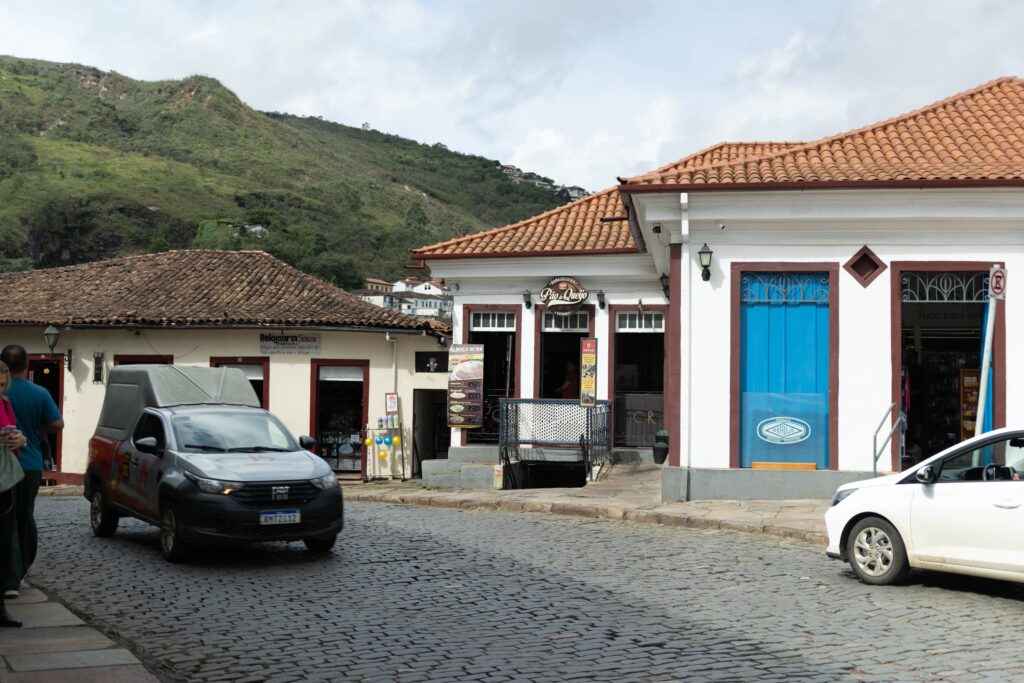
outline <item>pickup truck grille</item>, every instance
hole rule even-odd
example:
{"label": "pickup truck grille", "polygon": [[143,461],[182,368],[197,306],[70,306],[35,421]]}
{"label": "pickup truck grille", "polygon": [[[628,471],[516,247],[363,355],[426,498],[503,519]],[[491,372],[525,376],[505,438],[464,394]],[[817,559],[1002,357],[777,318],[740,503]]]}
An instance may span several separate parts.
{"label": "pickup truck grille", "polygon": [[[289,506],[304,505],[314,499],[321,491],[307,481],[286,481],[284,482],[248,483],[242,488],[231,493],[231,497],[245,505],[262,507],[273,506]],[[287,497],[274,497],[274,490],[287,487]]]}

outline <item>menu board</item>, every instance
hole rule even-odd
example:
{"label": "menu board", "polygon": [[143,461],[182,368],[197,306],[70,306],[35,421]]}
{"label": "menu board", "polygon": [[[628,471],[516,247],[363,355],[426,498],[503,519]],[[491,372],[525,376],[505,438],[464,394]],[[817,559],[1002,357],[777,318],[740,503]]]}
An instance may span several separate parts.
{"label": "menu board", "polygon": [[580,406],[585,407],[596,407],[596,398],[597,348],[597,339],[581,339],[580,364],[581,379],[580,384]]}
{"label": "menu board", "polygon": [[482,427],[483,415],[483,389],[484,345],[452,345],[448,355],[448,423],[449,427],[472,428]]}

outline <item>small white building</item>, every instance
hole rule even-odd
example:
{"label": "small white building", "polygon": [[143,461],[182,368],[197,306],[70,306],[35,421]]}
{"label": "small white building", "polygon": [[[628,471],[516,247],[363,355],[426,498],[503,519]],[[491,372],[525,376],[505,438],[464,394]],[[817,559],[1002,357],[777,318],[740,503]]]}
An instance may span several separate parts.
{"label": "small white building", "polygon": [[[1005,77],[894,119],[811,142],[722,143],[580,200],[519,223],[421,248],[413,253],[454,289],[454,340],[485,344],[485,397],[496,404],[503,395],[539,399],[552,398],[585,337],[598,341],[597,398],[612,402],[614,443],[619,446],[650,445],[655,428],[670,431],[669,459],[663,471],[663,499],[828,497],[840,482],[902,468],[973,433],[976,424],[990,267],[1006,266],[1011,286],[994,319],[990,421],[996,427],[1024,420],[1024,359],[1006,352],[1024,339],[1024,298],[1014,293],[1015,274],[1024,273],[1024,80]],[[538,302],[543,289],[558,276],[572,277],[589,295],[572,316],[557,316]],[[498,437],[496,424],[475,431],[453,429],[453,443],[491,443]],[[908,416],[905,438],[874,452],[876,426],[880,445],[900,412]]]}
{"label": "small white building", "polygon": [[[435,435],[436,413],[443,410],[446,394],[445,353],[447,327],[367,304],[356,297],[301,272],[263,252],[184,250],[49,269],[0,275],[9,303],[0,314],[3,344],[20,343],[29,353],[32,379],[52,392],[67,422],[56,446],[57,468],[65,477],[85,472],[89,441],[97,421],[108,374],[113,365],[144,362],[200,366],[237,366],[247,373],[263,405],[281,418],[293,433],[314,436],[318,450],[339,472],[364,479],[416,476],[420,460],[443,455],[448,434]],[[382,431],[390,393],[398,396],[393,428]],[[47,348],[43,331],[51,325],[59,334],[52,350]],[[398,445],[375,444],[376,436],[398,438]]]}

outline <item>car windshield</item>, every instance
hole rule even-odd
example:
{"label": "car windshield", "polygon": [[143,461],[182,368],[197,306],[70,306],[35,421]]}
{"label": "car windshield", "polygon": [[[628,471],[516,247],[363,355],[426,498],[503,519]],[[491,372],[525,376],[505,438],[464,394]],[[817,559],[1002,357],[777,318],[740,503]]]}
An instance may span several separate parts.
{"label": "car windshield", "polygon": [[266,412],[217,411],[175,416],[172,420],[175,439],[180,450],[186,452],[219,453],[254,452],[283,452],[301,450],[285,427],[273,416]]}

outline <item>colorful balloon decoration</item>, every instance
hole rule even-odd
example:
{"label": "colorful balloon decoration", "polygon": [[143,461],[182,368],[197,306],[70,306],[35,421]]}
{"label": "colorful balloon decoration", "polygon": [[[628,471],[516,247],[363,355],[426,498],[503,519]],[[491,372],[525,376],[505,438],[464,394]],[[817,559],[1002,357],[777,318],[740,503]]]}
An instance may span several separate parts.
{"label": "colorful balloon decoration", "polygon": [[376,445],[380,446],[383,442],[383,440],[380,436],[376,437],[374,441],[375,441]]}
{"label": "colorful balloon decoration", "polygon": [[400,445],[401,443],[401,439],[399,436],[395,436],[394,438],[393,436],[392,443],[395,445]]}
{"label": "colorful balloon decoration", "polygon": [[382,460],[387,458],[389,453],[385,450],[380,450],[382,451],[379,451],[378,455]]}
{"label": "colorful balloon decoration", "polygon": [[364,444],[366,447],[370,447],[373,443],[372,439],[368,437],[364,440]]}
{"label": "colorful balloon decoration", "polygon": [[386,436],[384,439],[384,443],[389,446],[393,444],[393,438],[390,436]]}

